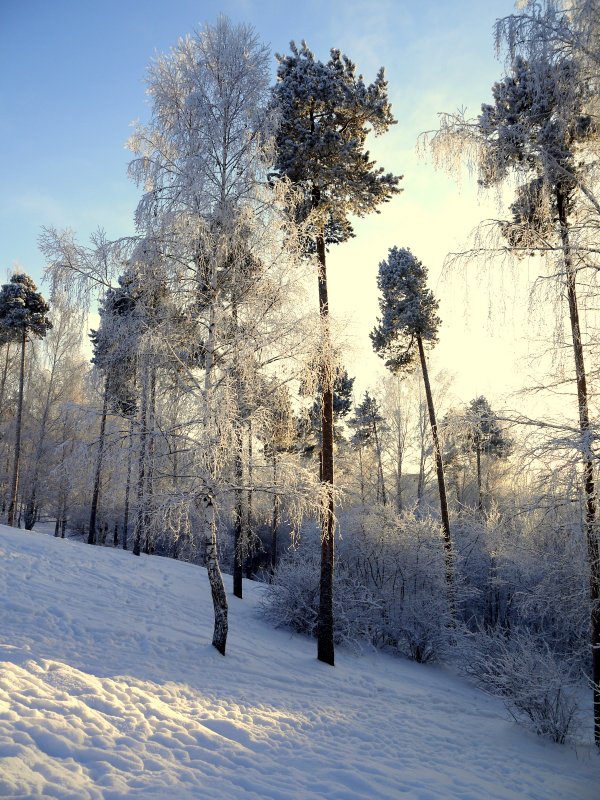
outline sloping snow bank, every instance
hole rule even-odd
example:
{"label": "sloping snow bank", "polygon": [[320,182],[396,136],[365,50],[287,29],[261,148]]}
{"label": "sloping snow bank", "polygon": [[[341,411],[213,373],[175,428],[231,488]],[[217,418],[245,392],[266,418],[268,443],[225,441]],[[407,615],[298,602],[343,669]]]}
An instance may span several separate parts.
{"label": "sloping snow bank", "polygon": [[244,601],[230,597],[230,636],[225,659],[211,647],[211,601],[204,569],[156,557],[142,557],[0,526],[0,798],[112,798],[304,800],[467,799],[598,800],[600,758],[591,748],[574,751],[533,737],[506,720],[500,704],[442,671],[375,654],[359,657],[340,650],[334,670],[316,661],[314,642],[269,628],[256,609],[262,587],[246,583]]}

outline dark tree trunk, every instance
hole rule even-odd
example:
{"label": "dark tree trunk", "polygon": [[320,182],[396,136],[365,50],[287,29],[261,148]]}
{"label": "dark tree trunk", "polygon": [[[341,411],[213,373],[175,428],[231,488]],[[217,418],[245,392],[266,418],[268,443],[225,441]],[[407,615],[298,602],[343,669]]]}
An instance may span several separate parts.
{"label": "dark tree trunk", "polygon": [[454,577],[452,544],[449,519],[448,506],[445,483],[442,457],[434,406],[425,355],[421,337],[417,335],[417,341],[423,377],[432,435],[440,502],[440,508],[444,540],[446,567],[446,581],[452,587]]}
{"label": "dark tree trunk", "polygon": [[17,509],[21,443],[22,414],[23,408],[24,378],[25,357],[26,343],[26,331],[24,327],[22,332],[18,398],[16,422],[15,425],[15,440],[13,470],[11,484],[10,499],[8,513],[8,526],[14,526]]}
{"label": "dark tree trunk", "polygon": [[320,266],[318,277],[319,311],[323,328],[322,332],[323,362],[321,366],[322,406],[322,448],[321,481],[324,485],[324,501],[321,513],[321,554],[320,597],[317,627],[318,660],[333,666],[334,662],[333,582],[334,578],[334,501],[333,496],[334,474],[333,399],[333,378],[331,366],[328,293],[324,236],[322,232],[317,238],[317,252]]}
{"label": "dark tree trunk", "polygon": [[567,207],[567,199],[558,188],[556,195],[559,216],[562,246],[566,277],[566,283],[575,365],[583,471],[583,482],[585,494],[585,525],[590,575],[592,669],[595,744],[600,748],[600,550],[597,526],[597,502],[592,454],[590,444],[591,435],[588,402],[588,394],[576,290],[576,272],[574,268],[570,246]]}
{"label": "dark tree trunk", "polygon": [[105,432],[108,404],[108,377],[105,378],[103,404],[97,456],[90,513],[88,540],[88,544],[95,544],[97,539],[96,523],[100,492],[102,467],[104,447]]}

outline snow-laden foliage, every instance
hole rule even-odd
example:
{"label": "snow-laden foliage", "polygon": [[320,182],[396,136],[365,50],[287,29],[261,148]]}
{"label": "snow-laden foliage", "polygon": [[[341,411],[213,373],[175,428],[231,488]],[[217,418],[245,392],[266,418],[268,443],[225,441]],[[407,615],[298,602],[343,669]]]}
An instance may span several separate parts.
{"label": "snow-laden foliage", "polygon": [[33,280],[25,274],[14,274],[8,283],[3,285],[0,291],[0,329],[5,337],[20,340],[24,334],[37,338],[43,338],[53,325],[48,316],[49,306],[39,292]]}
{"label": "snow-laden foliage", "polygon": [[564,661],[557,657],[543,637],[532,636],[530,632],[517,629],[496,630],[492,633],[482,631],[477,634],[471,660],[466,666],[466,671],[482,689],[503,699],[510,714],[518,721],[523,723],[539,735],[549,738],[558,743],[564,743],[572,734],[578,722],[579,709],[578,696],[578,682],[565,665]]}
{"label": "snow-laden foliage", "polygon": [[[550,187],[559,186],[566,195],[576,184],[574,148],[575,143],[586,138],[592,126],[592,119],[582,111],[582,92],[579,88],[575,65],[569,62],[532,64],[519,56],[513,63],[510,74],[492,87],[494,104],[483,104],[478,123],[484,142],[485,155],[481,168],[481,179],[485,186],[503,180],[512,167],[527,173],[541,174]],[[568,91],[570,95],[568,101],[564,98]]]}
{"label": "snow-laden foliage", "polygon": [[372,84],[367,85],[351,60],[337,49],[332,49],[328,63],[319,62],[304,41],[299,47],[291,41],[291,55],[277,55],[278,63],[277,82],[273,90],[273,106],[277,111],[279,123],[276,135],[275,172],[302,187],[305,196],[303,213],[299,208],[300,217],[318,209],[315,221],[315,234],[319,234],[325,225],[325,241],[332,243],[343,241],[353,234],[348,214],[362,216],[375,210],[380,203],[388,201],[399,190],[397,177],[376,166],[365,149],[366,140],[370,130],[379,135],[387,131],[394,122],[387,94],[387,85],[382,67]]}
{"label": "snow-laden foliage", "polygon": [[[344,532],[337,545],[334,603],[335,634],[337,641],[386,648],[422,662],[440,659],[448,647],[450,632],[443,540],[438,524],[431,518],[416,519],[412,514],[398,516],[389,508],[377,507],[360,518],[352,518],[343,524]],[[313,636],[318,611],[319,587],[318,563],[320,542],[307,531],[301,538],[297,546],[281,559],[265,596],[264,607],[268,617],[278,626],[286,626]]]}
{"label": "snow-laden foliage", "polygon": [[138,207],[136,219],[139,226],[151,224],[158,213],[215,214],[223,219],[227,209],[232,209],[252,195],[257,175],[264,160],[270,125],[265,103],[268,87],[268,48],[261,44],[253,28],[247,25],[235,25],[221,15],[216,23],[180,40],[170,53],[157,57],[148,70],[148,93],[152,101],[152,123],[138,126],[128,145],[138,156],[130,164],[130,174],[144,189],[144,195]]}
{"label": "snow-laden foliage", "polygon": [[441,321],[437,314],[439,304],[430,289],[427,288],[427,268],[412,253],[408,248],[398,248],[394,246],[389,251],[387,260],[380,262],[377,283],[380,293],[379,303],[381,315],[375,328],[370,335],[375,350],[385,361],[386,366],[394,373],[412,367],[418,357],[417,338],[431,345],[437,343],[439,325]]}

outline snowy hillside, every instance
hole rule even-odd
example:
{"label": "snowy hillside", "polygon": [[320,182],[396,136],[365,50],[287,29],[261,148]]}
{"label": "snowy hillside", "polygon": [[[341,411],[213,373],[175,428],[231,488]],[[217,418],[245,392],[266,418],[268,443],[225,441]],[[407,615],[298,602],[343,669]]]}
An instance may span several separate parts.
{"label": "snowy hillside", "polygon": [[135,558],[130,554],[0,527],[0,583],[2,600],[0,646],[0,798],[165,798],[258,799],[326,798],[332,800],[417,798],[573,800],[598,797],[600,758],[590,750],[575,751],[534,738],[507,720],[500,704],[439,670],[375,654],[359,657],[339,650],[335,670],[316,661],[314,642],[269,628],[256,610],[261,586],[245,584],[247,599],[241,602],[230,596],[231,626],[227,657],[223,658],[210,646],[211,608],[206,574],[198,567],[155,557]]}

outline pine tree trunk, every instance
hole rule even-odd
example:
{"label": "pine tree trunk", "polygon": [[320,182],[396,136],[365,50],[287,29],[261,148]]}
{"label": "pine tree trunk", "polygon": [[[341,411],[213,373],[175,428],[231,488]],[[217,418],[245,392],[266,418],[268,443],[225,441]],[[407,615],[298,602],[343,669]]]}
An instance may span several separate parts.
{"label": "pine tree trunk", "polygon": [[417,342],[421,364],[433,442],[437,476],[444,541],[446,568],[446,581],[452,587],[454,578],[452,544],[447,499],[441,450],[433,400],[424,350],[421,337],[417,335]]}
{"label": "pine tree trunk", "polygon": [[21,350],[17,412],[15,427],[15,440],[13,470],[11,484],[10,500],[8,512],[8,526],[14,526],[17,508],[18,498],[19,473],[21,449],[21,437],[24,383],[25,354],[26,344],[26,329],[23,327],[21,343]]}
{"label": "pine tree trunk", "polygon": [[595,744],[600,748],[600,549],[597,525],[597,502],[593,462],[591,450],[591,434],[589,416],[587,382],[583,351],[576,288],[576,272],[574,268],[570,244],[567,211],[567,200],[558,188],[556,194],[566,278],[566,283],[575,365],[583,471],[583,482],[585,494],[585,526],[590,574],[592,669]]}
{"label": "pine tree trunk", "polygon": [[330,343],[328,293],[324,236],[322,232],[317,238],[317,250],[320,266],[318,277],[319,311],[322,324],[322,334],[323,362],[321,368],[322,401],[322,454],[321,481],[324,485],[324,499],[321,514],[321,554],[320,597],[317,627],[318,660],[334,666],[333,583],[334,579],[334,502],[333,495],[334,473],[333,400],[333,379],[329,354]]}
{"label": "pine tree trunk", "polygon": [[97,513],[98,509],[100,490],[106,423],[108,404],[108,376],[105,381],[103,402],[100,431],[93,488],[92,500],[90,512],[90,516],[88,538],[88,544],[95,544],[97,539],[96,530]]}

